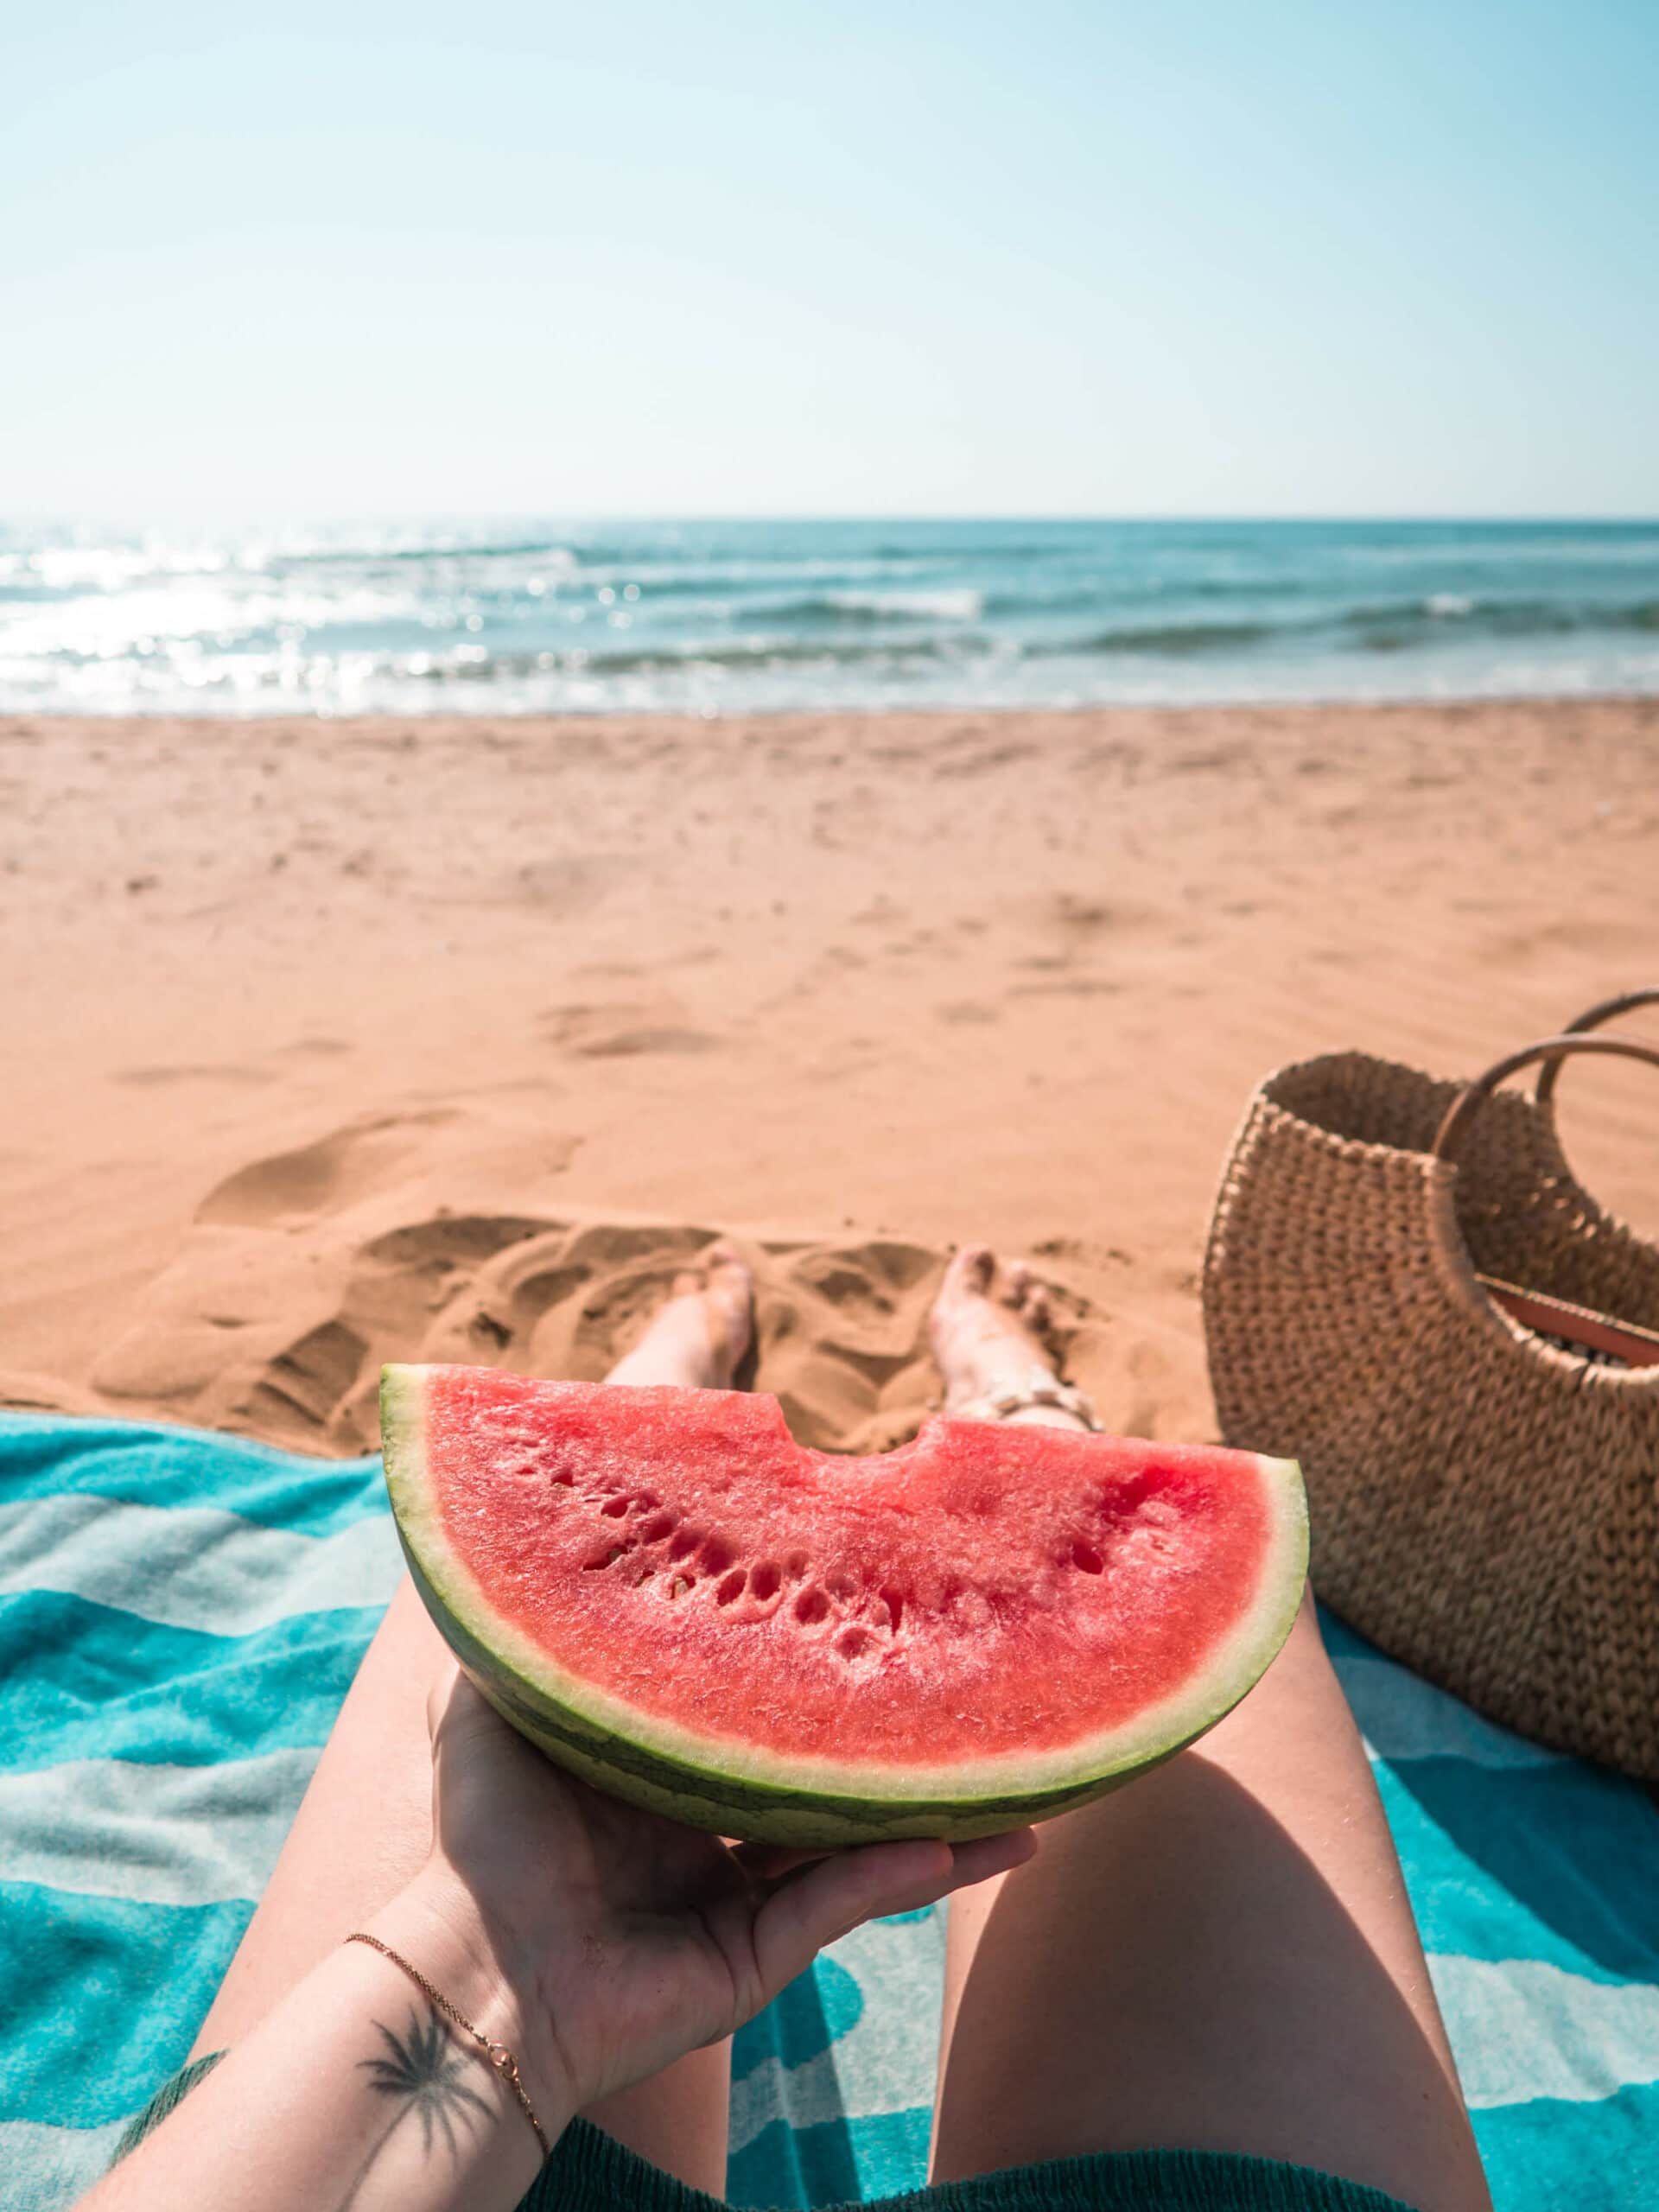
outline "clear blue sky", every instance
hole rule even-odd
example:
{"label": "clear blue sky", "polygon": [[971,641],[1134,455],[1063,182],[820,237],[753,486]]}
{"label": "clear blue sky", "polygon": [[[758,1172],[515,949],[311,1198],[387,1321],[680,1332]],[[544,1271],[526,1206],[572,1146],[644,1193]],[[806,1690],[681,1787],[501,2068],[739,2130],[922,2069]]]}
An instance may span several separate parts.
{"label": "clear blue sky", "polygon": [[45,0],[8,13],[0,60],[0,511],[131,519],[421,513],[1659,513],[1659,15],[1645,0]]}

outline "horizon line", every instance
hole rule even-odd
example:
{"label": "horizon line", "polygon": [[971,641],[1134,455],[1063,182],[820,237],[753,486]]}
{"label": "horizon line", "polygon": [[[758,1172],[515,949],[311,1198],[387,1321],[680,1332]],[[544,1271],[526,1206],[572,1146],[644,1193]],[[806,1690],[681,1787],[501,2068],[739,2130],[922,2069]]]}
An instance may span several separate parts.
{"label": "horizon line", "polygon": [[600,524],[947,524],[1015,523],[1048,526],[1092,525],[1392,524],[1535,526],[1581,525],[1659,527],[1659,512],[1560,511],[1306,510],[1282,512],[1217,510],[1056,512],[1034,509],[871,510],[862,509],[671,511],[628,508],[461,507],[437,505],[422,508],[353,509],[263,516],[254,510],[196,517],[156,511],[144,515],[41,510],[0,511],[0,530],[48,526],[62,528],[262,527],[431,522],[556,524],[575,527]]}

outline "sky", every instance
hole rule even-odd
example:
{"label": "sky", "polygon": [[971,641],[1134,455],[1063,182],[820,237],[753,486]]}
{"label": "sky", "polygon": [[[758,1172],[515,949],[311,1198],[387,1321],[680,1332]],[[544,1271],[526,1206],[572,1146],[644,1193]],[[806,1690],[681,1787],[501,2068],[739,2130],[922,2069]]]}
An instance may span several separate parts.
{"label": "sky", "polygon": [[59,0],[0,11],[0,515],[143,522],[462,514],[1640,515],[1659,514],[1659,43],[1652,0]]}

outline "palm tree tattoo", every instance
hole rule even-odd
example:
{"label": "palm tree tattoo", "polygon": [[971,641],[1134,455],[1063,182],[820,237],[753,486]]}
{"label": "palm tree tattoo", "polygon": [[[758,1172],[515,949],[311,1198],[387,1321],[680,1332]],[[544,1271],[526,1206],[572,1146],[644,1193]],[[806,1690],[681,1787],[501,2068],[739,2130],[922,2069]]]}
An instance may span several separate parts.
{"label": "palm tree tattoo", "polygon": [[424,2155],[430,2158],[435,2140],[441,2136],[453,2160],[459,2162],[462,2151],[456,2122],[471,2133],[480,2114],[486,2122],[494,2116],[492,2106],[462,2079],[472,2062],[454,2041],[439,2013],[429,2005],[425,2023],[412,2005],[404,2035],[401,2037],[377,2018],[373,2024],[384,2043],[384,2050],[358,2063],[359,2069],[368,2073],[375,2092],[396,2102],[397,2109],[365,2155],[339,2207],[339,2212],[349,2212],[378,2156],[396,2130],[414,2113],[420,2120]]}

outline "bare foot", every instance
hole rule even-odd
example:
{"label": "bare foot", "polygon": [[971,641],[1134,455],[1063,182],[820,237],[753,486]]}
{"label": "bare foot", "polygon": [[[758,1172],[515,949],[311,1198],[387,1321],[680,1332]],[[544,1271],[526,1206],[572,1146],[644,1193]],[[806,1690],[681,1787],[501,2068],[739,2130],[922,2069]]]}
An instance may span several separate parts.
{"label": "bare foot", "polygon": [[[950,1264],[930,1318],[930,1342],[945,1383],[944,1411],[949,1414],[1002,1395],[1055,1389],[1061,1387],[1040,1334],[1050,1320],[1046,1291],[1022,1262],[1003,1267],[988,1246],[968,1246]],[[1006,1417],[1014,1423],[1086,1428],[1086,1421],[1061,1407],[1040,1405],[1020,1409]]]}
{"label": "bare foot", "polygon": [[710,1246],[695,1266],[675,1277],[670,1298],[650,1320],[644,1335],[613,1369],[607,1380],[612,1383],[728,1389],[751,1340],[753,1331],[753,1278],[747,1265],[730,1245],[719,1242]]}

